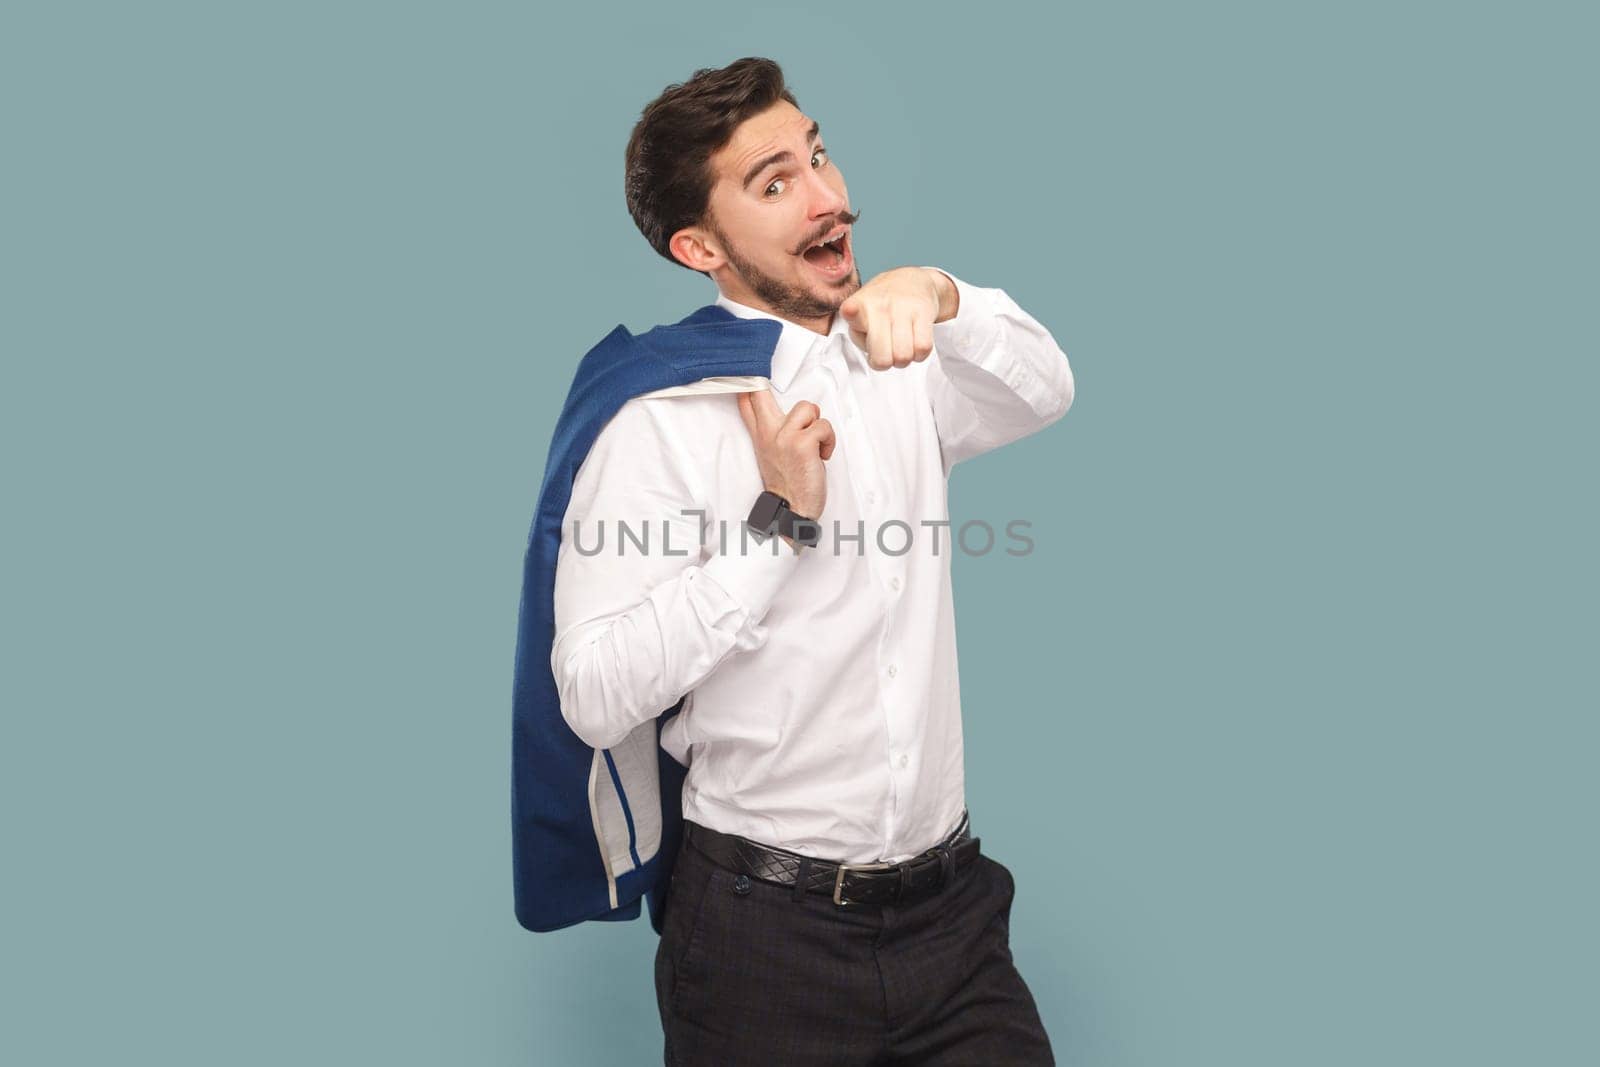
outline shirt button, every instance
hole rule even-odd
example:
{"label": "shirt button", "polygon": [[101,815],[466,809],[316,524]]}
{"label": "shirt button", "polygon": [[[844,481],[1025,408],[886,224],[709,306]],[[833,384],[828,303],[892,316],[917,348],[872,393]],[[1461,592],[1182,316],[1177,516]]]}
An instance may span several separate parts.
{"label": "shirt button", "polygon": [[891,678],[895,677],[897,673],[897,666],[891,663],[887,668],[887,675]]}
{"label": "shirt button", "polygon": [[900,590],[900,581],[898,577],[891,577],[888,583],[891,590],[896,591]]}
{"label": "shirt button", "polygon": [[735,893],[741,895],[748,894],[751,890],[751,880],[747,875],[739,874],[735,879],[732,888]]}
{"label": "shirt button", "polygon": [[909,756],[903,753],[899,758],[899,765],[902,769],[907,767],[909,763]]}

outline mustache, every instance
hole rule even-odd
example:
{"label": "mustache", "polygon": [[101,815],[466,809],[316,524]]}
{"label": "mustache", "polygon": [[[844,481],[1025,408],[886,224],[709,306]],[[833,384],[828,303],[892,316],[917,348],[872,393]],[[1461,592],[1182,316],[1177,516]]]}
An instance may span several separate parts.
{"label": "mustache", "polygon": [[792,254],[799,255],[812,245],[818,241],[837,226],[843,224],[853,226],[860,218],[860,212],[852,213],[847,211],[841,213],[832,221],[796,248]]}

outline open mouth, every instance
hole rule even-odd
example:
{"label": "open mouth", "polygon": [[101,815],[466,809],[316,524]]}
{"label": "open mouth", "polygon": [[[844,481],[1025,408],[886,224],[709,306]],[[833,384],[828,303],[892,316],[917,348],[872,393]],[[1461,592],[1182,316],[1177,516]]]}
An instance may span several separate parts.
{"label": "open mouth", "polygon": [[841,226],[821,240],[804,250],[801,257],[829,281],[842,281],[849,276],[853,265],[850,244],[850,232],[848,227]]}

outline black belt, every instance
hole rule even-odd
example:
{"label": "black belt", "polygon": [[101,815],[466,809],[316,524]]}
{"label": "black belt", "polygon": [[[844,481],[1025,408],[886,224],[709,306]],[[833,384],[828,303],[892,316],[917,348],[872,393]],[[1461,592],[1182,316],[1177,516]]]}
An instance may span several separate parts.
{"label": "black belt", "polygon": [[913,858],[897,863],[834,863],[767,846],[740,836],[725,834],[685,819],[684,838],[715,864],[773,885],[792,888],[797,899],[803,893],[828,893],[836,905],[863,904],[908,904],[937,893],[952,882],[955,874],[979,858],[979,838],[970,836],[969,819],[964,812],[959,827],[942,843]]}

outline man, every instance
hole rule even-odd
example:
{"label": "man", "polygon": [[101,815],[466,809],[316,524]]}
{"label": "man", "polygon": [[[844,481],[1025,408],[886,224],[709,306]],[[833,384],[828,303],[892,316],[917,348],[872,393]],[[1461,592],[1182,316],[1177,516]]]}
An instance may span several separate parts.
{"label": "man", "polygon": [[1050,335],[1000,290],[975,288],[935,268],[899,267],[861,283],[848,190],[814,120],[799,108],[775,63],[751,57],[669,88],[644,110],[626,149],[629,212],[658,254],[714,280],[725,313],[780,326],[766,381],[724,376],[629,398],[596,436],[571,485],[555,579],[552,667],[566,724],[597,753],[614,751],[681,699],[677,713],[660,726],[659,747],[688,770],[681,794],[684,835],[667,894],[655,975],[669,1064],[1053,1063],[1048,1040],[1009,950],[1010,872],[980,851],[966,818],[946,488],[951,466],[1059,420],[1074,398],[1070,366]]}

